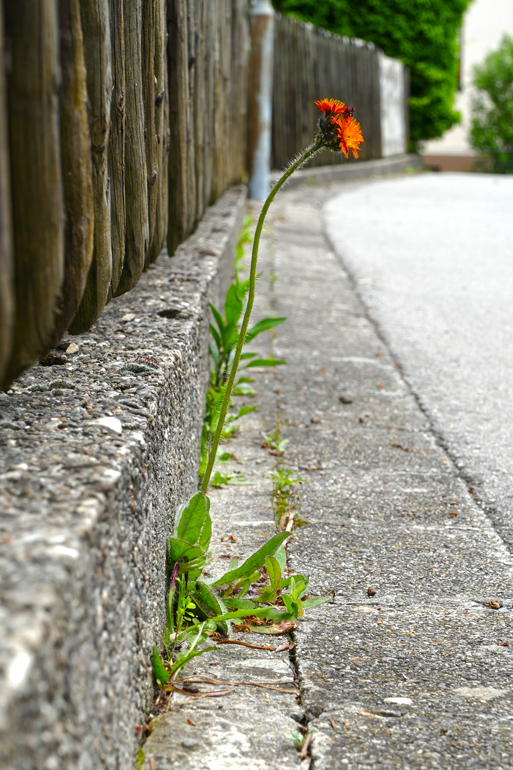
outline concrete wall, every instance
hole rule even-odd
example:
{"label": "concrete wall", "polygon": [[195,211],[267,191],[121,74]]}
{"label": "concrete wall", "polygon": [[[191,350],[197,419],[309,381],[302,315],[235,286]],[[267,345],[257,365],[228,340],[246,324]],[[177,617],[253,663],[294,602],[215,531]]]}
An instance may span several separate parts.
{"label": "concrete wall", "polygon": [[208,300],[218,304],[231,272],[234,242],[241,227],[245,190],[235,187],[209,209],[195,234],[180,247],[171,261],[164,253],[129,294],[113,301],[88,333],[68,339],[54,353],[53,366],[38,366],[25,373],[7,393],[0,394],[0,601],[0,767],[5,770],[131,770],[139,738],[143,736],[144,714],[152,702],[151,650],[163,626],[165,588],[165,547],[177,507],[195,490],[205,388],[208,376]]}

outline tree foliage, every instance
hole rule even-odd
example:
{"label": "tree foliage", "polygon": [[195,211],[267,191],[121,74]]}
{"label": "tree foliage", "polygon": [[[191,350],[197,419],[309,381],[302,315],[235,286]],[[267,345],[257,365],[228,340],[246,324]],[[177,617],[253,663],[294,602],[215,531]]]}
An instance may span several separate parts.
{"label": "tree foliage", "polygon": [[505,34],[498,49],[487,56],[483,63],[474,68],[474,86],[476,90],[472,103],[471,145],[480,152],[483,162],[483,167],[498,173],[513,173],[513,38]]}
{"label": "tree foliage", "polygon": [[274,0],[275,8],[281,12],[293,14],[298,19],[312,22],[333,32],[362,39],[376,44],[388,55],[402,60],[411,70],[410,125],[411,138],[414,143],[438,137],[461,119],[459,115],[452,107],[457,78],[458,31],[469,0]]}

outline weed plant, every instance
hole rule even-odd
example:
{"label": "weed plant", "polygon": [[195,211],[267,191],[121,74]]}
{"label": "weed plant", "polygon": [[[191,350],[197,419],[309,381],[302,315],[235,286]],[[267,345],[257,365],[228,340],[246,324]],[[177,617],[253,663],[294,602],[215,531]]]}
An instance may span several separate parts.
{"label": "weed plant", "polygon": [[[353,118],[354,110],[335,100],[316,101],[321,113],[314,142],[293,161],[273,188],[263,206],[254,235],[249,280],[241,282],[238,275],[227,293],[223,317],[211,308],[218,328],[211,327],[213,342],[211,349],[215,366],[210,384],[214,392],[208,429],[213,438],[205,443],[206,458],[200,489],[179,511],[174,532],[167,544],[167,573],[166,622],[163,634],[164,659],[155,645],[151,661],[157,682],[172,689],[174,680],[183,667],[196,657],[216,649],[214,634],[229,635],[234,620],[243,620],[245,627],[264,633],[282,632],[294,626],[305,610],[328,601],[330,596],[306,597],[310,577],[299,574],[286,576],[286,556],[284,544],[290,532],[279,532],[241,564],[235,557],[221,577],[208,577],[204,571],[209,561],[212,526],[208,490],[220,443],[228,424],[227,417],[234,388],[252,383],[236,379],[240,360],[246,360],[245,368],[277,364],[273,359],[259,360],[254,353],[243,353],[243,347],[258,334],[280,323],[285,319],[265,319],[249,329],[249,322],[254,301],[259,242],[266,214],[276,194],[293,173],[323,148],[344,152],[347,158],[349,148],[357,158],[359,145],[363,140],[359,125]],[[277,476],[283,491],[298,481],[290,479],[290,471]]]}
{"label": "weed plant", "polygon": [[292,471],[283,468],[273,470],[267,477],[273,481],[273,487],[271,495],[271,500],[274,518],[278,529],[290,532],[293,528],[299,497],[296,484],[307,481],[303,478],[292,478]]}
{"label": "weed plant", "polygon": [[[239,323],[246,306],[250,279],[241,280],[241,261],[244,255],[244,247],[251,239],[249,234],[250,218],[245,217],[244,227],[236,247],[234,265],[235,279],[227,291],[224,306],[224,315],[211,304],[210,307],[216,326],[209,324],[211,339],[209,346],[212,364],[210,374],[210,384],[206,396],[206,408],[201,440],[199,476],[201,482],[206,470],[212,439],[217,427],[220,410],[225,394],[225,388],[234,359],[236,346],[239,339]],[[221,435],[221,440],[228,440],[238,428],[238,421],[245,415],[255,410],[258,405],[244,406],[230,410],[226,418]],[[244,352],[240,357],[245,363],[242,368],[249,370],[254,368],[279,366],[287,362],[270,357],[265,359],[259,358],[256,353]],[[270,330],[284,322],[287,318],[264,318],[247,331],[244,345],[248,344],[263,332]],[[254,381],[249,372],[235,380],[231,396],[253,396],[257,393],[252,386]],[[244,477],[240,474],[221,473],[217,471],[212,482],[212,486],[218,487],[226,483],[234,483]],[[222,460],[222,455],[216,457],[216,462]]]}

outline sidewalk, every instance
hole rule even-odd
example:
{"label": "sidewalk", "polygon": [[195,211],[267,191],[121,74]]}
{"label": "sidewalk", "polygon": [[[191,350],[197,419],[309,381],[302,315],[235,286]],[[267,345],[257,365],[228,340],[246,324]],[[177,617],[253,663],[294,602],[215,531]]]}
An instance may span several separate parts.
{"label": "sidewalk", "polygon": [[[155,720],[140,763],[145,770],[233,769],[338,768],[513,768],[511,685],[511,620],[513,600],[511,555],[460,479],[456,468],[436,441],[427,420],[368,318],[342,265],[323,235],[321,203],[348,186],[303,186],[285,192],[274,203],[263,245],[256,315],[287,315],[271,343],[274,356],[287,359],[289,365],[257,375],[259,409],[244,419],[240,433],[229,448],[244,465],[233,464],[233,471],[243,472],[252,485],[212,492],[214,559],[245,554],[274,532],[267,474],[277,462],[261,445],[263,436],[282,424],[282,437],[290,439],[282,462],[302,478],[300,518],[308,523],[295,530],[289,541],[289,567],[311,574],[311,594],[335,590],[335,601],[308,612],[293,635],[295,650],[274,653],[227,644],[219,655],[206,656],[186,671],[221,682],[251,682],[269,687],[237,686],[231,694],[209,698],[174,695],[168,712]],[[302,720],[314,734],[307,757],[303,759],[289,736]],[[288,638],[234,635],[253,644],[277,647]],[[230,689],[228,684],[197,685],[201,691]]]}

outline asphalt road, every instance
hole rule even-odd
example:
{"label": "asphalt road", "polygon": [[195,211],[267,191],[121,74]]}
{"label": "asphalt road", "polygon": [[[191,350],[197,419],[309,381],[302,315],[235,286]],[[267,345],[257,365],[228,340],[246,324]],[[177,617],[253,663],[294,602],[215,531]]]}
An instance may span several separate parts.
{"label": "asphalt road", "polygon": [[355,282],[368,311],[398,362],[402,363],[404,375],[446,447],[492,517],[505,540],[513,543],[513,286],[513,177],[470,174],[425,174],[350,186],[324,206],[326,229],[338,255]]}

